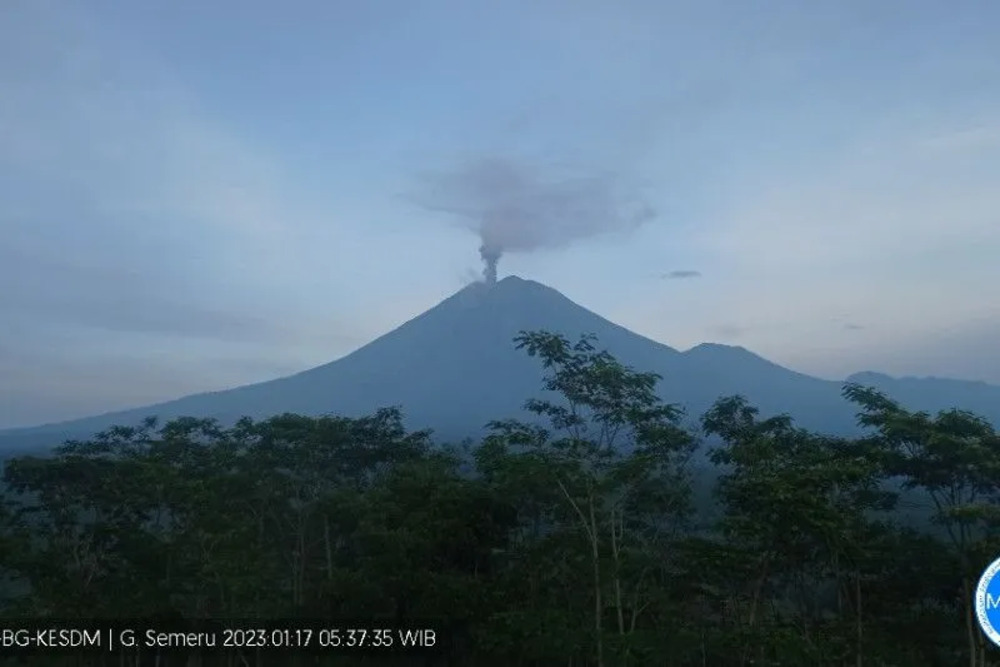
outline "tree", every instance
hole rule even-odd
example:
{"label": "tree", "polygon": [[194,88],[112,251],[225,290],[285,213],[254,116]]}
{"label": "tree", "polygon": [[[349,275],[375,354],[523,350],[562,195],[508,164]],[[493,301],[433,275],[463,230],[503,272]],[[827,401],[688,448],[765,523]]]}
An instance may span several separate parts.
{"label": "tree", "polygon": [[959,600],[966,629],[968,667],[982,667],[986,660],[986,647],[973,618],[973,588],[976,575],[989,561],[998,546],[1000,506],[1000,438],[988,421],[971,413],[955,409],[940,412],[935,418],[924,412],[910,412],[877,390],[849,383],[844,390],[845,397],[860,408],[859,423],[876,431],[871,441],[877,445],[888,474],[902,479],[903,488],[922,491],[932,504],[932,520],[942,528],[954,551],[960,570]]}
{"label": "tree", "polygon": [[497,437],[491,442],[494,448],[512,447],[532,461],[526,481],[544,480],[556,490],[568,517],[587,540],[593,602],[593,649],[598,667],[605,665],[605,614],[610,607],[617,649],[625,665],[633,648],[629,641],[648,602],[644,584],[668,555],[665,539],[689,510],[689,491],[684,466],[696,441],[678,425],[682,413],[674,406],[662,404],[656,393],[657,375],[628,369],[605,351],[598,351],[588,335],[573,344],[560,335],[543,332],[524,332],[515,339],[518,348],[539,359],[548,373],[542,388],[559,396],[559,401],[532,399],[525,404],[529,411],[546,419],[554,434],[520,422],[496,422],[491,425]]}
{"label": "tree", "polygon": [[[865,450],[841,439],[819,436],[795,427],[786,414],[758,421],[758,411],[740,397],[721,398],[702,419],[706,433],[720,437],[724,445],[711,452],[712,461],[727,468],[716,489],[725,511],[719,528],[729,543],[740,551],[750,583],[743,632],[742,665],[753,659],[759,664],[775,649],[775,641],[798,654],[794,659],[816,662],[839,653],[842,661],[850,653],[859,666],[864,653],[863,562],[871,535],[879,531],[872,514],[893,509],[895,497],[881,489],[881,470]],[[853,637],[839,636],[824,618],[824,610],[815,593],[829,581],[835,589],[837,613],[844,614],[844,600],[849,601],[853,616]],[[791,602],[800,630],[801,644],[792,650],[783,634],[788,614],[772,612],[769,627],[761,627],[761,614],[767,595]],[[790,656],[774,656],[780,662]]]}
{"label": "tree", "polygon": [[[872,389],[846,387],[870,433],[854,440],[804,431],[785,415],[763,416],[742,397],[721,398],[702,418],[702,434],[679,427],[680,411],[656,397],[657,376],[627,368],[585,336],[575,343],[547,332],[521,333],[516,345],[542,362],[544,395],[527,403],[532,419],[493,422],[490,435],[473,449],[474,468],[453,449],[434,444],[427,432],[405,430],[399,408],[359,418],[286,414],[224,426],[211,420],[185,418],[110,429],[88,440],[67,442],[48,457],[21,457],[5,464],[0,502],[0,613],[26,619],[140,617],[156,625],[169,619],[248,618],[266,626],[277,619],[354,619],[388,628],[428,623],[441,634],[438,655],[322,655],[217,652],[201,656],[200,667],[282,664],[396,666],[443,664],[483,667],[707,667],[818,665],[826,667],[986,667],[993,654],[969,619],[971,578],[1000,549],[997,518],[999,447],[993,426],[968,412],[912,413]],[[712,511],[695,517],[686,462],[703,434],[714,440],[710,458],[718,470]],[[41,667],[143,664],[138,654],[77,656],[46,652],[29,658]],[[927,499],[934,525],[913,525],[902,505],[917,493]],[[187,662],[188,655],[161,653],[147,657],[163,667]]]}

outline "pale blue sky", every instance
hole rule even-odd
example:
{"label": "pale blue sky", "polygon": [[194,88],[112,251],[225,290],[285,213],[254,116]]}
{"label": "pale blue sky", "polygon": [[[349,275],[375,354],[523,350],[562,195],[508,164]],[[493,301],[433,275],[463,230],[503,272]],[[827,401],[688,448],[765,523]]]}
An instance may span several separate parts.
{"label": "pale blue sky", "polygon": [[[480,270],[477,236],[444,216],[413,205],[406,196],[420,175],[488,157],[531,166],[562,163],[614,174],[642,192],[659,216],[634,231],[599,235],[556,249],[503,257],[499,272],[539,280],[614,321],[682,350],[703,341],[739,344],[799,371],[836,379],[862,369],[1000,381],[1000,3],[990,0],[691,1],[641,0],[361,0],[355,1],[3,0],[0,17],[0,428],[70,418],[277,377],[341,356],[449,296]],[[664,280],[671,271],[697,271],[701,276]]]}

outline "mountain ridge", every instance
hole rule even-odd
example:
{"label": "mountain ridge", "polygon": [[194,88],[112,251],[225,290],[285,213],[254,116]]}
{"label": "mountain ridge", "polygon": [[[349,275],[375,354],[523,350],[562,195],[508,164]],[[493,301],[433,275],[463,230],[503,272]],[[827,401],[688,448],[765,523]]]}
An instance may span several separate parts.
{"label": "mountain ridge", "polygon": [[[521,330],[549,330],[574,339],[582,334],[596,334],[599,344],[632,368],[661,374],[660,393],[664,400],[686,407],[690,419],[698,416],[722,395],[743,394],[765,414],[788,413],[807,428],[840,434],[857,430],[853,408],[840,396],[843,383],[820,379],[788,369],[739,346],[703,342],[683,352],[636,333],[581,306],[548,285],[510,275],[494,284],[473,283],[363,346],[333,361],[287,376],[233,388],[199,393],[160,403],[38,426],[0,431],[0,450],[20,438],[24,442],[62,436],[82,437],[112,425],[137,423],[151,414],[165,420],[181,416],[213,417],[225,422],[244,416],[260,418],[284,412],[360,416],[391,405],[401,406],[409,427],[434,429],[443,439],[478,437],[487,421],[522,415],[523,401],[539,394],[542,371],[538,362],[513,347],[513,337]],[[914,409],[967,408],[1000,423],[1000,387],[957,380],[897,379],[867,370],[848,377],[863,379]]]}

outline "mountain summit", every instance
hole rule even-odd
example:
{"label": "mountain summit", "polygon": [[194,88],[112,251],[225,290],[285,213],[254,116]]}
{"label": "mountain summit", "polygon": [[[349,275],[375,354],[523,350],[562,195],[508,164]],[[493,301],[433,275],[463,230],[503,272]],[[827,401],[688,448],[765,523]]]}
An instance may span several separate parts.
{"label": "mountain summit", "polygon": [[[83,437],[114,424],[133,424],[152,414],[166,420],[178,416],[214,417],[227,422],[245,415],[260,418],[284,412],[360,416],[389,405],[401,405],[409,427],[432,427],[441,438],[456,439],[479,435],[487,421],[520,415],[525,399],[539,394],[542,371],[538,362],[513,347],[513,339],[521,330],[549,330],[574,340],[584,333],[597,335],[598,343],[627,365],[662,375],[661,394],[666,401],[682,404],[694,419],[721,395],[743,394],[766,414],[787,412],[808,428],[841,434],[855,430],[853,408],[840,397],[841,384],[799,374],[772,363],[740,347],[704,343],[683,353],[627,330],[578,305],[554,289],[513,275],[497,282],[471,284],[410,321],[336,361],[280,379],[217,392],[194,395],[166,403],[89,418],[0,434],[0,448],[7,450],[69,437]],[[920,383],[918,409],[951,408],[954,386],[935,380],[907,380],[908,395],[913,393],[912,382]],[[1000,387],[979,384],[969,397],[978,405],[1000,406]],[[893,380],[880,375],[879,387],[893,394]],[[999,414],[982,413],[996,421]]]}

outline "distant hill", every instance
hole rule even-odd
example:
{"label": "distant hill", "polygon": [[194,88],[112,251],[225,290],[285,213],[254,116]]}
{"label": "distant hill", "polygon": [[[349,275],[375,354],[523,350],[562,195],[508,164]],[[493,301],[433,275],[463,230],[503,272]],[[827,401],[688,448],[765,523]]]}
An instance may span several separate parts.
{"label": "distant hill", "polygon": [[933,413],[943,408],[955,407],[975,413],[988,418],[996,425],[1000,425],[1000,387],[983,382],[927,377],[923,378],[911,377],[894,378],[880,373],[862,372],[850,376],[846,381],[877,388],[913,410],[919,410]]}
{"label": "distant hill", "polygon": [[[597,335],[599,343],[627,365],[662,374],[661,393],[665,400],[685,406],[692,422],[719,396],[742,393],[765,414],[790,413],[805,428],[846,435],[856,431],[853,407],[840,397],[841,383],[818,379],[783,368],[742,348],[707,343],[682,352],[624,329],[573,302],[549,286],[512,276],[493,284],[471,284],[424,313],[341,359],[285,378],[218,392],[199,394],[156,405],[57,424],[0,432],[0,450],[8,453],[57,444],[67,437],[86,437],[113,424],[135,424],[145,417],[205,416],[230,421],[244,415],[260,418],[283,412],[360,416],[389,405],[401,405],[411,428],[433,427],[439,438],[453,440],[478,436],[488,420],[521,415],[523,400],[538,395],[542,373],[537,361],[514,349],[512,339],[521,330],[549,330],[574,339],[584,332]],[[934,411],[957,406],[978,412],[1000,424],[1000,387],[979,383],[934,379],[896,379],[864,372],[850,380],[876,386],[911,408]]]}

